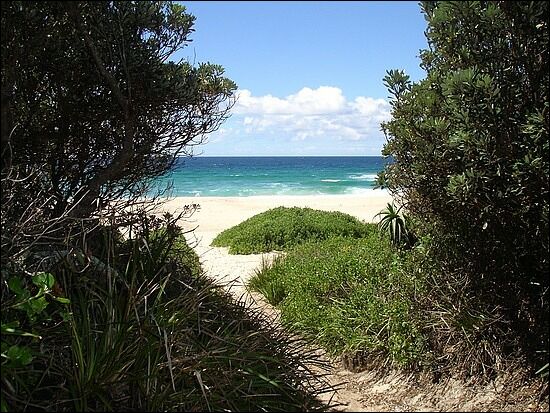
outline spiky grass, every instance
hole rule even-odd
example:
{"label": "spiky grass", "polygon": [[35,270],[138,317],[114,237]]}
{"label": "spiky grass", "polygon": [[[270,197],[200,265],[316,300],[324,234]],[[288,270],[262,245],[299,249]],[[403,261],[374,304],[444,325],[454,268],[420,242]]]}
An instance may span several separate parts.
{"label": "spiky grass", "polygon": [[[69,254],[52,269],[71,302],[69,316],[55,324],[39,328],[43,341],[34,344],[35,358],[29,367],[9,371],[12,376],[1,379],[11,387],[2,386],[3,403],[13,411],[31,408],[61,411],[87,410],[114,411],[314,411],[328,408],[317,396],[332,390],[324,376],[328,366],[301,340],[284,329],[277,328],[258,310],[236,300],[219,285],[189,267],[194,257],[183,257],[173,253],[174,244],[185,242],[180,236],[159,237],[158,233],[154,236],[142,234],[121,244],[109,236],[100,244],[109,246],[107,255],[87,263],[83,256]],[[183,248],[189,254],[193,251]]]}

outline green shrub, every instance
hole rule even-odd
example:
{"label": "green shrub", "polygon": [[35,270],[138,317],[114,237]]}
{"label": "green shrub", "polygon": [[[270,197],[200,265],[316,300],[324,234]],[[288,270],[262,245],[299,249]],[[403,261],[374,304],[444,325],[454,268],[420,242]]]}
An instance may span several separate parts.
{"label": "green shrub", "polygon": [[[53,303],[37,312],[30,307],[16,313],[2,311],[2,410],[41,409],[63,411],[297,411],[321,409],[325,407],[315,396],[330,389],[320,373],[313,373],[309,367],[313,364],[326,367],[303,342],[285,330],[273,326],[261,312],[236,301],[231,295],[194,268],[198,260],[193,250],[187,247],[180,231],[172,222],[154,222],[130,232],[132,237],[125,241],[111,231],[99,231],[96,240],[92,234],[87,241],[87,256],[74,248],[70,254],[59,254],[50,269],[52,277],[32,278],[39,290],[33,293],[37,300],[47,295]],[[19,326],[33,335],[5,335],[6,327],[19,327],[5,318],[15,315],[20,321]],[[9,302],[16,305],[19,298],[28,298],[23,287],[13,280],[10,284],[17,297]],[[101,245],[107,255],[90,257],[94,245]],[[29,324],[28,310],[40,316]],[[3,297],[10,299],[9,291],[3,291]]]}
{"label": "green shrub", "polygon": [[266,252],[274,250],[285,250],[293,246],[309,240],[321,240],[336,236],[359,238],[363,237],[373,229],[370,224],[366,224],[347,214],[340,212],[327,212],[308,208],[288,207],[278,207],[256,215],[229,229],[222,232],[213,240],[212,246],[229,247],[229,254],[245,254]]}
{"label": "green shrub", "polygon": [[[549,320],[549,234],[548,217],[550,193],[549,179],[550,167],[548,125],[549,121],[548,88],[550,81],[548,67],[548,2],[422,2],[428,26],[426,32],[429,49],[421,52],[421,66],[427,71],[426,79],[412,83],[402,71],[390,71],[384,80],[392,96],[392,120],[382,125],[388,139],[382,154],[393,157],[381,179],[392,193],[399,195],[413,217],[425,223],[422,232],[431,236],[440,247],[433,259],[441,264],[441,278],[435,282],[444,286],[450,273],[467,276],[468,290],[448,290],[455,302],[465,297],[478,296],[474,301],[483,307],[468,308],[473,313],[485,312],[506,335],[496,335],[493,330],[485,339],[498,343],[505,343],[510,351],[525,350],[530,360],[540,366],[547,362]],[[479,342],[471,347],[481,349]]]}
{"label": "green shrub", "polygon": [[398,365],[411,366],[422,361],[425,342],[419,325],[420,315],[415,312],[413,296],[422,290],[422,280],[413,277],[409,267],[412,255],[417,251],[400,252],[391,248],[388,240],[374,231],[362,239],[348,239],[337,237],[322,241],[308,242],[293,248],[283,257],[277,257],[271,266],[265,266],[249,281],[249,288],[264,294],[270,303],[281,309],[283,322],[314,340],[334,356],[345,353],[365,352],[371,355],[382,355]]}

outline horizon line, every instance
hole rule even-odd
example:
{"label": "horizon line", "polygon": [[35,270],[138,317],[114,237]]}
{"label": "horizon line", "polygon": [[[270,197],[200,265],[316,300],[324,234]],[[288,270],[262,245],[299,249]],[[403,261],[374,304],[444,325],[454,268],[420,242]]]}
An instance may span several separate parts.
{"label": "horizon line", "polygon": [[178,155],[178,157],[194,158],[195,157],[388,157],[381,154],[379,155],[197,155]]}

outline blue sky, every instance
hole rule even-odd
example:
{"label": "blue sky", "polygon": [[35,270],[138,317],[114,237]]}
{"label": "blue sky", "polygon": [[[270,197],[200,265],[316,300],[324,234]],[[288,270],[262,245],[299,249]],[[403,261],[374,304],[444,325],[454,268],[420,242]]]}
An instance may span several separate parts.
{"label": "blue sky", "polygon": [[197,62],[209,62],[223,65],[227,76],[239,85],[237,104],[233,108],[231,118],[202,145],[194,150],[206,156],[379,155],[385,140],[378,123],[389,118],[388,94],[381,81],[388,69],[403,69],[414,81],[423,78],[424,74],[419,65],[418,51],[427,47],[424,31],[427,26],[417,2],[269,1],[193,1],[181,2],[196,19],[192,42],[175,57]]}

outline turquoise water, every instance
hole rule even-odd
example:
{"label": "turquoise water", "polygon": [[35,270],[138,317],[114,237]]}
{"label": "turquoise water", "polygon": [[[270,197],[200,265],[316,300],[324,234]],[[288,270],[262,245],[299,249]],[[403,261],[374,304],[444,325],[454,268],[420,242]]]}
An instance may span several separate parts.
{"label": "turquoise water", "polygon": [[164,187],[169,183],[173,183],[168,195],[173,196],[243,196],[266,195],[306,195],[329,194],[359,194],[371,191],[375,183],[376,174],[382,169],[386,160],[382,157],[200,157],[180,158],[171,172],[157,181],[158,187]]}

